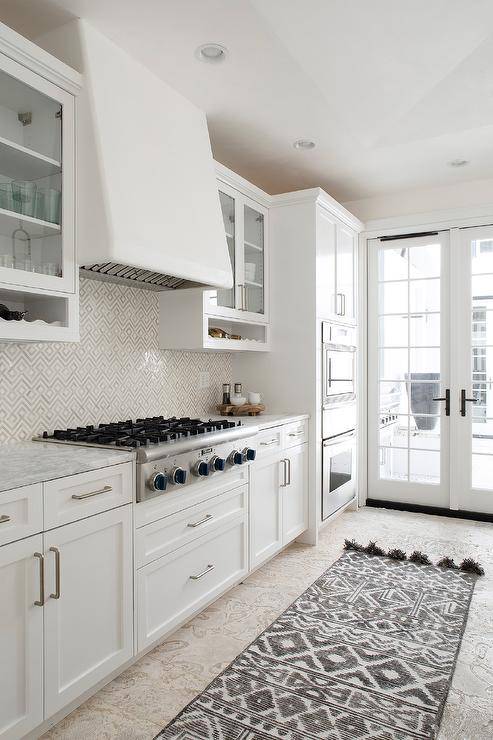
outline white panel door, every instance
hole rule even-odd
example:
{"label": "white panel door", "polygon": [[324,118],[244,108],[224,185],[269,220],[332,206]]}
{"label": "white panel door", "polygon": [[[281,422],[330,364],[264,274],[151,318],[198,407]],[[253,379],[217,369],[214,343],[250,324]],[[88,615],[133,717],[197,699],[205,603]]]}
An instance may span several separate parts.
{"label": "white panel door", "polygon": [[281,489],[282,503],[282,521],[283,545],[289,543],[303,532],[308,527],[308,445],[304,444],[288,450],[286,457],[286,480]]}
{"label": "white panel door", "polygon": [[42,555],[42,535],[36,535],[0,548],[0,738],[4,740],[22,737],[43,721],[43,620]]}
{"label": "white panel door", "polygon": [[368,360],[368,497],[376,499],[440,507],[449,507],[449,409],[444,399],[450,389],[449,315],[449,236],[447,231],[427,236],[393,239],[377,239],[369,241]]}
{"label": "white panel door", "polygon": [[317,314],[320,318],[327,319],[337,314],[336,297],[336,234],[337,224],[335,218],[323,208],[318,208],[317,213],[316,231],[317,229],[316,286]]}
{"label": "white panel door", "polygon": [[45,636],[45,715],[50,716],[129,660],[133,655],[132,535],[131,504],[56,529],[43,535],[46,573]]}
{"label": "white panel door", "polygon": [[337,224],[336,249],[336,274],[337,278],[336,295],[336,313],[343,321],[354,321],[355,317],[355,288],[357,235],[349,228],[341,224]]}
{"label": "white panel door", "polygon": [[280,550],[283,543],[282,529],[281,488],[284,478],[285,465],[281,459],[281,455],[277,454],[256,460],[250,467],[250,568],[256,567]]}
{"label": "white panel door", "polygon": [[452,416],[453,421],[452,488],[452,507],[468,511],[493,514],[493,227],[458,229],[451,236],[458,255],[453,272],[453,292],[454,296],[452,324],[455,328],[452,334],[452,353],[457,360],[453,393]]}

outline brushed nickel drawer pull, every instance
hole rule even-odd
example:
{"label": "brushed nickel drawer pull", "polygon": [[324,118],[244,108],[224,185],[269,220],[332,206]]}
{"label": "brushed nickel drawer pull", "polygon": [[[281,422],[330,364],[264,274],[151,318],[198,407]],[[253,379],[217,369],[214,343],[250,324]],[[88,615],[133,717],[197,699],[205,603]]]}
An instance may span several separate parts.
{"label": "brushed nickel drawer pull", "polygon": [[282,459],[278,462],[282,463],[283,467],[283,481],[284,482],[280,483],[280,487],[286,487],[287,485],[287,459]]}
{"label": "brushed nickel drawer pull", "polygon": [[277,438],[276,438],[266,442],[260,442],[260,445],[263,446],[270,446],[274,444],[277,444],[278,441]]}
{"label": "brushed nickel drawer pull", "polygon": [[198,580],[202,578],[216,568],[214,564],[209,564],[205,570],[198,574],[192,575],[190,577],[191,580]]}
{"label": "brushed nickel drawer pull", "polygon": [[207,514],[204,518],[196,522],[187,524],[187,527],[194,528],[199,526],[213,519],[214,517],[213,515],[209,514]]}
{"label": "brushed nickel drawer pull", "polygon": [[58,548],[54,547],[50,547],[49,550],[55,554],[55,592],[50,594],[50,598],[56,599],[60,599],[61,589],[61,582],[60,559],[60,552]]}
{"label": "brushed nickel drawer pull", "polygon": [[34,552],[34,557],[38,559],[40,567],[39,576],[39,600],[34,601],[34,605],[41,607],[43,607],[45,602],[44,593],[44,587],[45,583],[44,574],[44,557],[42,553]]}
{"label": "brushed nickel drawer pull", "polygon": [[291,484],[291,461],[292,460],[288,459],[285,461],[287,462],[288,470],[288,480],[287,485],[290,486]]}
{"label": "brushed nickel drawer pull", "polygon": [[101,489],[83,494],[73,494],[71,499],[77,500],[81,500],[102,494],[107,493],[113,491],[112,486],[106,485]]}
{"label": "brushed nickel drawer pull", "polygon": [[288,436],[293,437],[298,437],[303,435],[304,434],[304,430],[298,430],[297,432],[293,432],[288,434]]}
{"label": "brushed nickel drawer pull", "polygon": [[11,519],[11,517],[7,515],[1,515],[0,518],[0,524],[9,522]]}

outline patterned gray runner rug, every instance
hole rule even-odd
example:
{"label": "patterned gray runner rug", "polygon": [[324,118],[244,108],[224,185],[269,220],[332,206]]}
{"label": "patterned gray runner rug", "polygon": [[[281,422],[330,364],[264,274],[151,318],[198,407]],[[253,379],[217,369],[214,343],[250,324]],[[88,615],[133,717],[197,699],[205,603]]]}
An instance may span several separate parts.
{"label": "patterned gray runner rug", "polygon": [[338,740],[406,740],[436,737],[466,622],[476,576],[465,572],[347,551],[247,648],[156,737],[160,740],[304,740],[324,738]]}

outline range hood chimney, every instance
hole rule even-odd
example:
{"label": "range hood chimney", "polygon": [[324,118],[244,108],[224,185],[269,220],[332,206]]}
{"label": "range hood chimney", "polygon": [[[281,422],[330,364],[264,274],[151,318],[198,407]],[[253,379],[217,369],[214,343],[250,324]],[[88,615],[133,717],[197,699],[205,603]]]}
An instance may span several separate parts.
{"label": "range hood chimney", "polygon": [[84,75],[83,89],[77,101],[77,258],[82,274],[159,290],[195,286],[229,288],[234,284],[222,217],[205,114],[110,40],[84,21],[75,20],[41,37],[37,42]]}

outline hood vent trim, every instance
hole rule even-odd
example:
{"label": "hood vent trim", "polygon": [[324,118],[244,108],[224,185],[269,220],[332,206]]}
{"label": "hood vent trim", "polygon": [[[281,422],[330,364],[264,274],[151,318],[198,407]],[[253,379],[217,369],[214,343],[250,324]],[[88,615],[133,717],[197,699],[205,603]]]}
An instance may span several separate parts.
{"label": "hood vent trim", "polygon": [[190,280],[135,267],[112,262],[106,262],[80,266],[80,276],[88,278],[129,285],[155,291],[172,290],[183,289],[197,287],[207,287],[206,284],[195,282]]}

